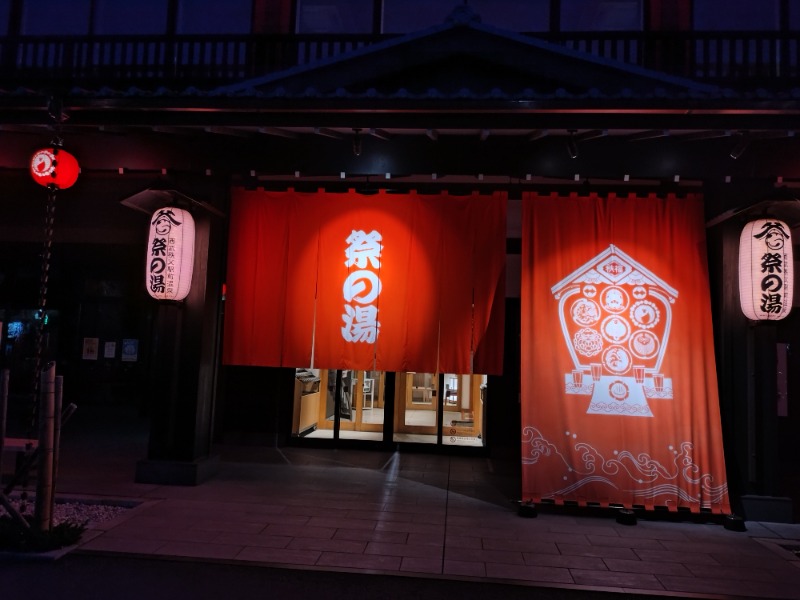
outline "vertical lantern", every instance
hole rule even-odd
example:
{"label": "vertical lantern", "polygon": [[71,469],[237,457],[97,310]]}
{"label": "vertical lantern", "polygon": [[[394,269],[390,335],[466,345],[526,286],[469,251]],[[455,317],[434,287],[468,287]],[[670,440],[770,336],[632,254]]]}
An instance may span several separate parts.
{"label": "vertical lantern", "polygon": [[166,207],[156,211],[151,219],[146,261],[146,285],[148,293],[155,299],[179,301],[185,299],[189,292],[193,273],[195,230],[194,220],[190,213],[182,208]]}
{"label": "vertical lantern", "polygon": [[791,310],[793,298],[793,259],[790,229],[785,222],[774,219],[759,219],[746,224],[740,236],[739,257],[739,287],[741,308],[747,318],[753,320],[779,320],[785,318]]}

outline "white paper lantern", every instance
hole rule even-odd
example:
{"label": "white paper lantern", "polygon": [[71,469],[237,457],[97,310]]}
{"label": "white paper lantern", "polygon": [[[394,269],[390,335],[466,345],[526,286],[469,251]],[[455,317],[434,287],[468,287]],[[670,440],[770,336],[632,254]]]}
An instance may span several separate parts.
{"label": "white paper lantern", "polygon": [[195,231],[195,223],[190,213],[182,208],[166,207],[156,211],[151,218],[146,261],[146,285],[148,293],[157,300],[170,300],[179,301],[185,299],[190,290],[193,272]]}
{"label": "white paper lantern", "polygon": [[741,308],[747,318],[753,320],[779,320],[785,318],[791,310],[793,299],[793,261],[791,232],[786,223],[775,219],[760,219],[747,223],[740,236],[739,257],[739,287]]}

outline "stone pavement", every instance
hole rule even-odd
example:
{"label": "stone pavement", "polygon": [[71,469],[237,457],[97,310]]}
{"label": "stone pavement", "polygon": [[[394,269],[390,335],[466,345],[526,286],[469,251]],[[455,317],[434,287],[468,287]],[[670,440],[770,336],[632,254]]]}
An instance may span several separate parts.
{"label": "stone pavement", "polygon": [[91,527],[76,553],[259,565],[318,571],[400,575],[466,582],[492,582],[555,589],[681,597],[800,598],[800,537],[800,525],[746,522],[747,532],[728,531],[721,524],[640,519],[636,525],[623,525],[608,517],[540,511],[537,518],[521,518],[516,509],[518,479],[514,462],[416,453],[298,448],[218,447],[222,461],[219,474],[201,486],[185,487],[132,483],[136,460],[144,456],[146,441],[142,424],[127,414],[110,423],[87,425],[90,435],[64,433],[58,488],[59,496],[137,504],[132,510],[114,520]]}

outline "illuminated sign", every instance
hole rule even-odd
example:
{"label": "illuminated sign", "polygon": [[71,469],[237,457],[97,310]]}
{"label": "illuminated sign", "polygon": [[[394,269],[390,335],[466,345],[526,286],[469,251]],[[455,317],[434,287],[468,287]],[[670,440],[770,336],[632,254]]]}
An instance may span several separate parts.
{"label": "illuminated sign", "polygon": [[195,228],[193,218],[189,212],[180,208],[166,207],[155,212],[152,218],[147,249],[146,272],[146,287],[150,296],[158,300],[170,300],[179,301],[185,299],[190,290],[193,272]]}
{"label": "illuminated sign", "polygon": [[747,318],[753,320],[779,320],[785,318],[791,310],[793,298],[793,267],[792,244],[789,228],[786,223],[773,219],[759,219],[748,223],[741,233],[739,251],[739,287],[741,308]]}

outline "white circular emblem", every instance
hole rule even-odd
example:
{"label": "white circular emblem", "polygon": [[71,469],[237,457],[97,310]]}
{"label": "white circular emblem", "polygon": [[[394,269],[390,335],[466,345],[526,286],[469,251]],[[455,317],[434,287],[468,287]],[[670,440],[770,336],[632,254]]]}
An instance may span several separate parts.
{"label": "white circular emblem", "polygon": [[630,369],[631,359],[629,354],[626,350],[619,346],[611,346],[604,351],[602,357],[603,364],[605,365],[608,370],[615,374],[620,374],[624,373]]}
{"label": "white circular emblem", "polygon": [[596,302],[585,298],[580,298],[574,302],[570,310],[573,321],[579,325],[585,326],[592,325],[598,321],[600,317],[600,309]]}
{"label": "white circular emblem", "polygon": [[618,401],[623,401],[627,399],[629,395],[629,388],[623,381],[619,380],[614,380],[609,386],[609,395],[613,398]]}
{"label": "white circular emblem", "polygon": [[645,300],[640,300],[633,305],[630,312],[631,318],[635,325],[644,329],[649,329],[654,327],[660,320],[660,312],[655,303]]}
{"label": "white circular emblem", "polygon": [[55,156],[50,150],[40,150],[31,158],[31,170],[32,174],[38,177],[51,177],[55,169]]}
{"label": "white circular emblem", "polygon": [[638,358],[647,359],[654,357],[659,349],[659,340],[652,332],[644,330],[640,330],[634,333],[629,343],[629,346],[633,354]]}
{"label": "white circular emblem", "polygon": [[606,340],[612,343],[620,343],[626,341],[630,332],[630,328],[626,319],[621,316],[611,315],[603,320],[601,331]]}
{"label": "white circular emblem", "polygon": [[601,300],[603,308],[608,311],[614,313],[619,313],[625,310],[629,304],[629,298],[627,292],[620,287],[614,286],[605,289],[601,294]]}

